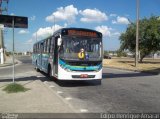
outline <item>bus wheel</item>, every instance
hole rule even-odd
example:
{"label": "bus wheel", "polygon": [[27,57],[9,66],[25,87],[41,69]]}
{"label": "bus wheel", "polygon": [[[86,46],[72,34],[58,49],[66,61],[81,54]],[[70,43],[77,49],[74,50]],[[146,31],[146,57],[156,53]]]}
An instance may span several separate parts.
{"label": "bus wheel", "polygon": [[50,65],[48,67],[48,74],[49,78],[52,78],[52,69]]}
{"label": "bus wheel", "polygon": [[36,65],[35,69],[38,73],[40,71]]}
{"label": "bus wheel", "polygon": [[35,69],[38,73],[40,71],[38,67],[37,66],[37,62],[36,60],[36,65]]}
{"label": "bus wheel", "polygon": [[99,80],[95,80],[95,81],[97,85],[101,85],[102,82],[101,79],[97,79]]}

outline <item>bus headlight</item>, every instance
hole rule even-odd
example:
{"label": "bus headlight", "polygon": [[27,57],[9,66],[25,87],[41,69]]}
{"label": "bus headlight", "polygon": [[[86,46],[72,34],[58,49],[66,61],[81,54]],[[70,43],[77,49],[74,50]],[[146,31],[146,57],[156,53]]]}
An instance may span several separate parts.
{"label": "bus headlight", "polygon": [[65,67],[62,65],[60,65],[61,68],[69,72],[71,72],[71,70],[66,67]]}

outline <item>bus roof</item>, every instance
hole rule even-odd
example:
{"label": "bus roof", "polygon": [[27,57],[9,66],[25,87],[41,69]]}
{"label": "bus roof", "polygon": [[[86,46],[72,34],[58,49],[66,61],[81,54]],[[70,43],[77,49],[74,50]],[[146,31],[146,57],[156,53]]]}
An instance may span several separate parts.
{"label": "bus roof", "polygon": [[73,27],[69,28],[62,28],[56,31],[69,30],[80,30],[91,31],[99,33],[101,33],[97,31],[92,29],[82,28],[76,28]]}
{"label": "bus roof", "polygon": [[92,29],[82,28],[76,28],[72,27],[70,28],[62,28],[54,32],[53,35],[59,33],[61,33],[65,30],[73,30],[86,31],[95,32],[99,34],[100,34],[101,38],[102,37],[102,33],[98,31]]}
{"label": "bus roof", "polygon": [[35,44],[43,42],[44,40],[50,38],[54,35],[64,34],[63,33],[63,31],[73,30],[78,31],[83,31],[95,33],[99,36],[98,37],[102,38],[102,33],[98,31],[92,29],[82,28],[76,28],[73,27],[69,28],[62,28],[54,32],[53,35],[50,36],[45,38],[42,40],[36,42]]}

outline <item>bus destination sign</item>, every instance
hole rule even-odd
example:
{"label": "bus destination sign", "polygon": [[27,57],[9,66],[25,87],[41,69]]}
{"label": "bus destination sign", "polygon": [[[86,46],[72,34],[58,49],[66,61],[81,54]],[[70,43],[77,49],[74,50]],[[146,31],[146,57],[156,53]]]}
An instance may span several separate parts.
{"label": "bus destination sign", "polygon": [[68,30],[68,35],[82,36],[94,37],[98,37],[96,32],[92,31],[88,31],[76,30],[72,29],[74,30]]}

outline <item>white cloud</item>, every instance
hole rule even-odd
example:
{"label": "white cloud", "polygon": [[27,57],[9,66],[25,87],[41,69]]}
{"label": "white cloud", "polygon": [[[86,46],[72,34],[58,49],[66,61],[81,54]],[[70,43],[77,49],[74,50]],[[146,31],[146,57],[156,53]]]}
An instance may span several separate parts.
{"label": "white cloud", "polygon": [[124,17],[119,17],[118,15],[117,20],[117,22],[121,24],[129,24],[129,23],[128,19]]}
{"label": "white cloud", "polygon": [[12,13],[9,15],[13,16],[16,14]]}
{"label": "white cloud", "polygon": [[109,28],[106,26],[102,26],[104,25],[100,26],[97,26],[95,29],[103,34],[103,37],[110,37],[111,35],[111,28]]}
{"label": "white cloud", "polygon": [[29,20],[34,21],[35,21],[36,17],[34,14],[33,16],[31,16]]}
{"label": "white cloud", "polygon": [[54,25],[51,27],[40,28],[36,31],[38,32],[33,33],[32,38],[25,42],[27,43],[24,44],[32,44],[36,42],[36,40],[40,40],[49,36],[53,34],[54,30],[56,31],[57,30],[61,28],[63,28],[67,27],[67,25],[65,22],[64,26],[62,26],[55,24],[55,27]]}
{"label": "white cloud", "polygon": [[23,44],[32,44],[33,43],[33,39],[29,39],[26,43]]}
{"label": "white cloud", "polygon": [[110,35],[113,37],[118,37],[122,34],[118,32],[117,32],[115,32]]}
{"label": "white cloud", "polygon": [[116,20],[112,20],[112,24],[117,24],[117,21]]}
{"label": "white cloud", "polygon": [[28,34],[30,32],[26,30],[21,30],[17,33],[22,34]]}
{"label": "white cloud", "polygon": [[110,17],[116,17],[118,15],[116,14],[110,14]]}
{"label": "white cloud", "polygon": [[55,24],[55,27],[54,25],[51,27],[39,28],[38,31],[33,34],[33,37],[36,38],[36,37],[40,38],[44,38],[49,36],[53,34],[54,30],[56,31],[57,30],[61,28],[67,27],[67,24],[64,24],[64,26],[62,26]]}
{"label": "white cloud", "polygon": [[43,38],[49,36],[53,34],[53,30],[55,30],[51,28],[53,27],[46,27],[44,28],[39,28],[37,32],[32,35],[35,37],[36,37],[36,36],[40,38]]}
{"label": "white cloud", "polygon": [[114,38],[112,37],[116,38],[120,36],[120,33],[116,31],[116,33],[114,29],[107,27],[109,26],[105,26],[101,25],[103,26],[97,26],[95,29],[103,34],[103,37],[108,37],[112,38],[110,37]]}
{"label": "white cloud", "polygon": [[56,12],[54,12],[49,16],[46,17],[46,21],[49,22],[54,22],[55,19],[56,23],[58,21],[68,21],[66,22],[71,23],[75,22],[76,16],[77,14],[78,16],[78,12],[77,8],[76,8],[72,5],[70,5],[63,8],[63,7],[58,8]]}
{"label": "white cloud", "polygon": [[83,16],[80,20],[80,21],[85,22],[100,22],[108,20],[108,18],[106,14],[97,9],[86,9],[82,11],[81,10],[79,11],[82,16]]}
{"label": "white cloud", "polygon": [[112,24],[129,24],[129,20],[125,17],[122,17],[118,16],[116,20],[112,20]]}

